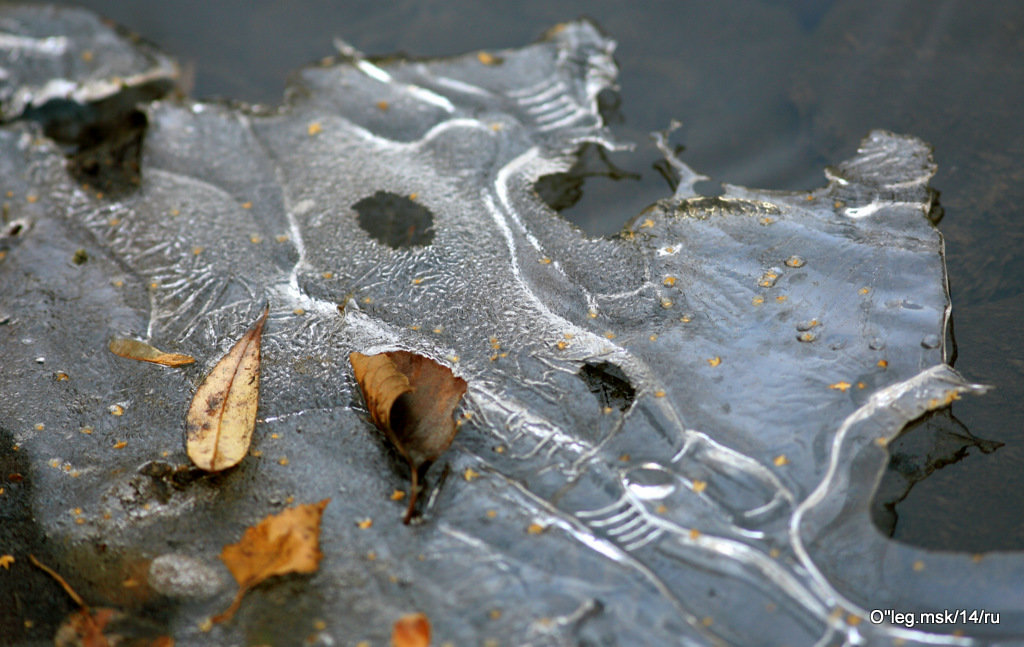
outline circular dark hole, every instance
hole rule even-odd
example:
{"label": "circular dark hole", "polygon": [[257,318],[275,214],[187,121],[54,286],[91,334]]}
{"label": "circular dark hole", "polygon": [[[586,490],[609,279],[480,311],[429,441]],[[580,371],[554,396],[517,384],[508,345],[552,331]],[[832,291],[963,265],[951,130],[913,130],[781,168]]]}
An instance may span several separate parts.
{"label": "circular dark hole", "polygon": [[377,241],[395,249],[430,245],[434,240],[433,213],[408,197],[378,190],[376,193],[355,203],[352,207],[357,213],[359,226]]}

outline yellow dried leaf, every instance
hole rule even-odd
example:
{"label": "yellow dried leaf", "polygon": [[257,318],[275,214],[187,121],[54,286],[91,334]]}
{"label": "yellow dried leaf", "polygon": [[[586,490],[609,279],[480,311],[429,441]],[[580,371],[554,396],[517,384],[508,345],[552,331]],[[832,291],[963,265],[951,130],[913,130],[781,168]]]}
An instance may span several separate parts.
{"label": "yellow dried leaf", "polygon": [[9,570],[10,565],[15,562],[14,556],[9,554],[0,555],[0,567],[2,567],[6,570]]}
{"label": "yellow dried leaf", "polygon": [[291,573],[313,573],[318,569],[322,554],[319,549],[319,538],[322,513],[331,500],[326,498],[318,503],[301,505],[286,509],[279,514],[267,516],[257,525],[247,529],[239,542],[225,546],[220,556],[240,587],[235,598],[226,612],[212,618],[213,622],[223,622],[229,620],[238,608],[243,597],[249,590],[269,577]]}
{"label": "yellow dried leaf", "polygon": [[109,350],[116,355],[129,359],[154,363],[172,367],[176,367],[195,363],[194,357],[185,354],[167,353],[156,348],[145,342],[124,338],[112,338],[109,344]]}
{"label": "yellow dried leaf", "polygon": [[268,312],[266,308],[261,317],[218,363],[198,388],[188,411],[186,437],[188,455],[196,466],[207,471],[220,471],[237,465],[248,452],[256,417],[259,386],[260,340]]}
{"label": "yellow dried leaf", "polygon": [[422,613],[404,615],[394,623],[391,642],[392,647],[429,647],[431,639],[431,627],[428,617]]}
{"label": "yellow dried leaf", "polygon": [[425,357],[404,351],[396,351],[370,356],[355,352],[349,355],[356,380],[360,386],[373,421],[387,436],[410,465],[412,486],[410,490],[410,499],[404,520],[408,524],[414,511],[418,493],[418,485],[421,474],[451,443],[457,429],[453,417],[454,410],[467,388],[467,383],[454,375],[449,369]]}

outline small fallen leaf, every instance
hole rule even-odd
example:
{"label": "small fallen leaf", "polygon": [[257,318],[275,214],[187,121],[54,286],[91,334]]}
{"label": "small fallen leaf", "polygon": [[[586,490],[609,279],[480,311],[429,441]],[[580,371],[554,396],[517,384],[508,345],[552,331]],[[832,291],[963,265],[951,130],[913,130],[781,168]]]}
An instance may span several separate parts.
{"label": "small fallen leaf", "polygon": [[[60,647],[112,647],[118,645],[148,645],[152,647],[173,647],[173,639],[167,636],[154,636],[153,629],[134,622],[125,622],[130,619],[125,613],[111,608],[91,609],[70,585],[55,571],[42,563],[33,555],[29,554],[29,562],[52,577],[72,599],[79,608],[65,619],[58,629],[54,637],[54,644]],[[111,627],[137,625],[132,631],[132,638],[118,633]]]}
{"label": "small fallen leaf", "polygon": [[404,615],[394,622],[391,641],[392,647],[428,647],[431,639],[431,627],[428,617],[422,613]]}
{"label": "small fallen leaf", "polygon": [[481,51],[477,53],[477,58],[479,62],[485,65],[495,65],[501,62],[502,60],[487,52]]}
{"label": "small fallen leaf", "polygon": [[86,606],[70,614],[61,624],[54,638],[54,644],[64,647],[108,647],[112,644],[104,630],[113,619],[124,615],[109,608],[102,608],[92,612]]}
{"label": "small fallen leaf", "polygon": [[109,344],[109,350],[116,355],[124,358],[154,363],[172,367],[177,367],[194,363],[196,359],[189,355],[164,352],[142,341],[124,338],[112,338]]}
{"label": "small fallen leaf", "polygon": [[355,352],[350,354],[350,361],[375,425],[384,432],[410,466],[411,476],[410,499],[403,521],[408,524],[414,512],[419,489],[419,479],[433,461],[450,446],[457,429],[453,417],[455,408],[467,389],[466,381],[457,377],[447,368],[428,358],[405,351],[394,351],[371,356]]}
{"label": "small fallen leaf", "polygon": [[6,570],[9,570],[10,565],[15,562],[14,556],[9,554],[0,555],[0,567],[2,567]]}
{"label": "small fallen leaf", "polygon": [[248,451],[256,419],[259,385],[260,345],[262,333],[269,309],[267,307],[259,319],[218,363],[199,386],[191,403],[187,417],[187,450],[190,458],[197,467],[210,472],[220,471],[237,465],[245,456]]}
{"label": "small fallen leaf", "polygon": [[124,612],[109,608],[99,608],[90,612],[85,609],[78,610],[69,615],[61,624],[54,637],[55,647],[115,647],[123,645],[127,647],[174,647],[174,640],[170,636],[157,634],[161,630],[146,619],[130,616]]}
{"label": "small fallen leaf", "polygon": [[238,584],[239,589],[230,607],[222,613],[212,618],[212,622],[219,623],[229,620],[237,610],[245,593],[269,577],[291,573],[313,573],[318,569],[322,554],[319,549],[319,538],[322,513],[331,500],[326,498],[318,503],[301,505],[286,509],[275,515],[268,515],[257,525],[247,529],[239,542],[225,546],[220,556]]}

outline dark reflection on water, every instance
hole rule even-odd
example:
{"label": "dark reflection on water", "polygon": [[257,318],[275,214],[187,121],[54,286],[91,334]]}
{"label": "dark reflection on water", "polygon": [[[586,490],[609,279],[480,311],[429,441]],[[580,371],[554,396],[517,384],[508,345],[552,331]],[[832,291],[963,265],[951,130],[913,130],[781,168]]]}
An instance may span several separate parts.
{"label": "dark reflection on water", "polygon": [[143,34],[189,66],[195,95],[278,103],[288,72],[331,53],[333,37],[341,37],[369,55],[404,52],[433,56],[521,45],[559,21],[587,14],[617,39],[621,78],[621,121],[614,126],[617,137],[638,143],[635,152],[611,155],[610,161],[631,179],[616,183],[596,176],[586,180],[581,197],[564,214],[591,232],[608,233],[666,192],[665,181],[652,166],[660,157],[647,136],[676,117],[684,123],[673,139],[686,146],[685,161],[719,182],[793,190],[821,185],[823,165],[850,157],[863,134],[875,127],[917,135],[934,145],[940,170],[932,185],[941,191],[946,214],[943,222],[960,355],[956,367],[969,378],[996,386],[990,395],[957,403],[955,415],[974,434],[1006,445],[987,456],[976,452],[917,483],[896,509],[895,537],[908,542],[974,551],[1024,548],[1024,354],[1019,350],[1024,340],[1024,228],[1020,214],[1024,198],[1024,131],[1019,108],[1024,98],[1024,4],[1018,2],[814,0],[723,0],[713,3],[648,3],[639,11],[619,2],[590,0],[501,3],[454,1],[344,2],[244,0],[158,2],[151,0],[81,0],[76,4],[94,9]]}

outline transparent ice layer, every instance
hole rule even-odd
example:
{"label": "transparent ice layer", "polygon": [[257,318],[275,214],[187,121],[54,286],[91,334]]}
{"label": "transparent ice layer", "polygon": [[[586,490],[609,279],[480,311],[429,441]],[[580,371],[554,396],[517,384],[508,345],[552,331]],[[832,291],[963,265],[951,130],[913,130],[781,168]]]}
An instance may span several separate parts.
{"label": "transparent ice layer", "polygon": [[[945,363],[949,301],[941,235],[929,221],[935,167],[926,144],[912,137],[872,131],[853,158],[826,170],[827,185],[803,194],[729,187],[715,198],[695,193],[696,174],[666,152],[680,179],[678,191],[637,214],[615,238],[589,238],[550,209],[532,189],[539,177],[567,170],[584,143],[616,147],[597,110],[597,94],[615,84],[614,43],[586,21],[559,25],[533,46],[439,60],[369,60],[339,42],[339,59],[301,72],[281,108],[273,111],[179,99],[144,102],[137,175],[103,192],[70,173],[64,146],[44,135],[56,83],[70,103],[106,101],[84,91],[104,81],[57,62],[101,56],[109,39],[139,56],[120,76],[124,92],[173,77],[174,64],[156,61],[82,12],[4,7],[0,12],[5,126],[0,131],[0,182],[5,193],[0,268],[0,429],[5,472],[24,475],[4,485],[0,552],[43,550],[85,596],[111,600],[98,569],[152,560],[146,590],[163,596],[165,630],[181,645],[288,644],[308,636],[316,644],[386,643],[398,615],[421,610],[432,620],[436,644],[603,645],[1009,644],[1024,635],[1024,557],[931,552],[890,541],[871,524],[870,500],[887,460],[886,444],[910,422],[982,387],[967,383]],[[422,520],[402,525],[406,473],[369,421],[347,355],[410,350],[448,366],[469,383],[455,443],[429,473]],[[206,477],[188,469],[183,443],[187,404],[202,377],[267,305],[271,308],[264,335],[260,410],[251,456],[227,473]],[[234,621],[204,633],[202,620],[226,608],[234,592],[218,552],[267,514],[327,497],[318,574],[275,579],[248,595]],[[113,336],[128,336],[199,358],[193,366],[175,370],[116,357],[106,349]],[[920,613],[963,610],[964,621],[929,625]],[[973,610],[999,613],[999,624],[969,622]],[[63,596],[42,586],[28,596]]]}

